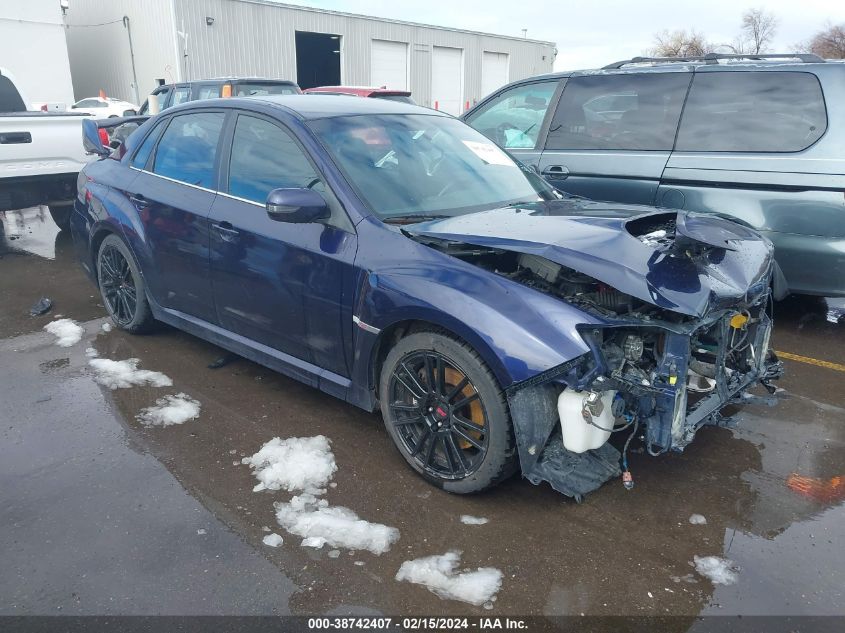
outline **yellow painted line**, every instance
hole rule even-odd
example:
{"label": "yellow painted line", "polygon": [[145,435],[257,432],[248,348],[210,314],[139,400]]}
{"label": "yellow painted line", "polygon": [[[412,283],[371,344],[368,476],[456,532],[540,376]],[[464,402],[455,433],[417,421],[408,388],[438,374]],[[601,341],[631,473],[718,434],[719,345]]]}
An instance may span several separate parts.
{"label": "yellow painted line", "polygon": [[845,372],[845,365],[834,363],[813,358],[776,350],[777,357],[796,361],[841,372]]}

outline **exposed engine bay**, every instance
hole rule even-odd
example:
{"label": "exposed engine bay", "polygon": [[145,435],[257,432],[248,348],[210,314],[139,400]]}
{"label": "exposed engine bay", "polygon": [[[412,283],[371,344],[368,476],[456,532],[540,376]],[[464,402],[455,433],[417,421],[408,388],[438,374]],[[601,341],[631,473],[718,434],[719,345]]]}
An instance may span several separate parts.
{"label": "exposed engine bay", "polygon": [[[772,301],[767,278],[763,276],[743,298],[716,302],[700,317],[668,309],[625,293],[586,274],[538,255],[416,235],[419,241],[459,259],[566,302],[596,318],[600,323],[575,326],[591,351],[507,390],[524,476],[535,484],[547,480],[556,490],[579,499],[614,476],[622,475],[626,488],[634,485],[627,467],[627,449],[636,438],[650,455],[683,450],[702,426],[730,423],[719,413],[724,406],[749,400],[747,390],[760,382],[773,392],[770,382],[780,376],[783,368],[769,349]],[[666,266],[684,267],[721,261],[726,250],[681,234],[672,215],[663,213],[636,218],[625,225],[629,234],[652,252],[652,260],[669,260]],[[624,441],[612,442],[610,438],[619,432]]]}

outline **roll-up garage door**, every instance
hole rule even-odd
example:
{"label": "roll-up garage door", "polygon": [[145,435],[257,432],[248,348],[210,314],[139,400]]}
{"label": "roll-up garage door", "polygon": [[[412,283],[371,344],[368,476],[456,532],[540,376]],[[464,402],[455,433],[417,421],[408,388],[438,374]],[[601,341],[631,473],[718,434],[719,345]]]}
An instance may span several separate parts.
{"label": "roll-up garage door", "polygon": [[371,72],[370,77],[371,85],[375,87],[385,87],[398,90],[407,90],[408,83],[407,79],[408,62],[408,43],[382,40],[372,40],[371,53]]}
{"label": "roll-up garage door", "polygon": [[507,53],[503,53],[484,51],[482,59],[482,91],[481,98],[485,97],[504,85],[508,83],[509,67],[508,63],[509,61]]}
{"label": "roll-up garage door", "polygon": [[455,115],[462,114],[463,96],[463,50],[458,48],[434,46],[432,58],[432,105],[443,111]]}

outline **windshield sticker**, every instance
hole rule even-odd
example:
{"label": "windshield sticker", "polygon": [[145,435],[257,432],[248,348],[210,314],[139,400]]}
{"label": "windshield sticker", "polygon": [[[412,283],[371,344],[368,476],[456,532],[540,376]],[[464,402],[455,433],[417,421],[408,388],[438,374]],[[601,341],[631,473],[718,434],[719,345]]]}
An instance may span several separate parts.
{"label": "windshield sticker", "polygon": [[491,143],[478,142],[474,141],[462,140],[463,144],[471,151],[487,164],[496,165],[508,166],[516,168],[515,163],[499,148],[495,145]]}

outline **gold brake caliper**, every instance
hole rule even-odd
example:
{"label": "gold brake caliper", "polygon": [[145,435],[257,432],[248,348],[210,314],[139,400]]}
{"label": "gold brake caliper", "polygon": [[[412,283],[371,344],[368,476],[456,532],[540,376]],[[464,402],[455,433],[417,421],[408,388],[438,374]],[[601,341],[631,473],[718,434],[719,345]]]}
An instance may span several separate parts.
{"label": "gold brake caliper", "polygon": [[[484,415],[480,399],[477,398],[465,406],[469,409],[469,420],[480,426],[484,426],[485,422]],[[463,374],[457,370],[451,367],[445,367],[445,380],[449,388],[453,387],[459,384],[464,378]],[[461,396],[468,397],[474,395],[474,388],[468,383],[460,393]],[[465,428],[461,430],[480,442],[482,434],[474,431],[470,431]],[[460,440],[457,445],[462,449],[466,450],[472,448],[471,444],[465,440]]]}

